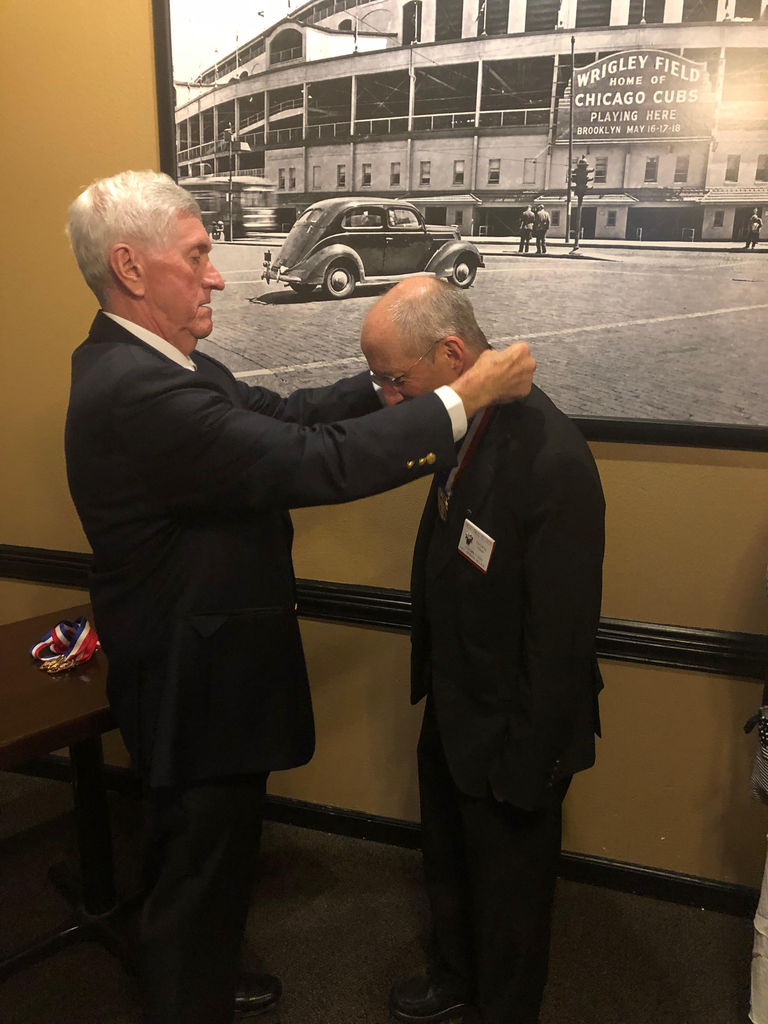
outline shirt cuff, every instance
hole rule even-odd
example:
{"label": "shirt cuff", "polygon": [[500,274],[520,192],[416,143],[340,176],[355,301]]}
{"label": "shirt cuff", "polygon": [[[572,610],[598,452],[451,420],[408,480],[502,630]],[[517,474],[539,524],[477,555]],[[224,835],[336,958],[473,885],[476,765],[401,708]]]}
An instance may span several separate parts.
{"label": "shirt cuff", "polygon": [[467,432],[467,419],[463,403],[458,394],[448,385],[437,388],[434,393],[443,402],[451,420],[454,442],[460,441]]}

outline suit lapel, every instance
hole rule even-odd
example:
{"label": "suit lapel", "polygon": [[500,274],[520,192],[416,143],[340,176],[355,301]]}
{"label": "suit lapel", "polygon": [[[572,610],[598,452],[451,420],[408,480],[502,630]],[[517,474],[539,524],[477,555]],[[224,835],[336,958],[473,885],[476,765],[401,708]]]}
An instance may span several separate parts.
{"label": "suit lapel", "polygon": [[497,482],[497,473],[499,446],[508,432],[503,409],[496,409],[483,435],[460,476],[450,499],[447,522],[443,523],[437,517],[436,488],[431,489],[429,500],[432,504],[432,519],[435,542],[428,548],[430,557],[427,561],[427,572],[431,581],[443,573],[457,555],[457,548],[464,521],[468,518],[479,527],[483,528],[482,514]]}

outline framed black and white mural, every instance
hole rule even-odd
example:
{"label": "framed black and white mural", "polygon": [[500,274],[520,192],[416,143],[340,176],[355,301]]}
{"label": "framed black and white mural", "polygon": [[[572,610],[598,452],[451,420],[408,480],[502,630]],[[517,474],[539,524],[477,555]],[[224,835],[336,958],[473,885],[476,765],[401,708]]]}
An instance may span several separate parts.
{"label": "framed black and white mural", "polygon": [[[592,439],[768,449],[768,0],[307,0],[220,0],[215,6],[190,0],[154,0],[162,166],[198,198],[227,289],[214,297],[214,334],[200,344],[242,379],[281,391],[327,382],[363,368],[357,340],[364,315],[386,287],[406,274],[433,271],[467,288],[480,323],[494,347],[525,339],[538,361],[537,381]],[[520,243],[528,207],[547,213],[546,253]],[[580,172],[585,187],[571,187]]]}

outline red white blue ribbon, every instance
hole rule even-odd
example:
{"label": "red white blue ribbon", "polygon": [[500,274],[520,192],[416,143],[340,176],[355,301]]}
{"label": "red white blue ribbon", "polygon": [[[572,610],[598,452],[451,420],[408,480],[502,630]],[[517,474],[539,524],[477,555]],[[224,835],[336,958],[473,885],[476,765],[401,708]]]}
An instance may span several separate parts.
{"label": "red white blue ribbon", "polygon": [[65,620],[59,623],[43,638],[30,648],[30,655],[40,662],[40,667],[51,674],[63,672],[89,660],[100,646],[96,632],[86,617],[82,616],[73,621]]}

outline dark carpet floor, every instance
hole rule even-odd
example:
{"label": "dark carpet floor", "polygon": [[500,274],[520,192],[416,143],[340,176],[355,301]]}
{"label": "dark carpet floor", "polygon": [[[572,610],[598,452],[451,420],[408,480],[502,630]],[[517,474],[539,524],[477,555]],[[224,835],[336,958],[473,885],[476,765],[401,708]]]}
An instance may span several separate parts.
{"label": "dark carpet floor", "polygon": [[[263,1018],[265,1024],[387,1024],[387,990],[393,980],[418,972],[422,966],[426,919],[418,852],[268,822],[265,827],[261,878],[249,918],[247,963],[279,974],[285,987],[280,1011]],[[569,882],[558,883],[550,977],[541,1024],[746,1024],[752,927],[749,920]],[[46,878],[49,864],[74,852],[67,785],[0,774],[0,956],[33,940],[65,919],[67,906]],[[94,943],[68,948],[0,983],[0,1024],[137,1024],[139,1018],[134,987],[117,960]],[[115,797],[113,807],[119,878],[126,887],[134,876],[139,839],[138,817],[132,801]]]}

